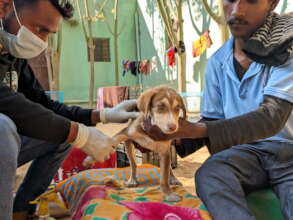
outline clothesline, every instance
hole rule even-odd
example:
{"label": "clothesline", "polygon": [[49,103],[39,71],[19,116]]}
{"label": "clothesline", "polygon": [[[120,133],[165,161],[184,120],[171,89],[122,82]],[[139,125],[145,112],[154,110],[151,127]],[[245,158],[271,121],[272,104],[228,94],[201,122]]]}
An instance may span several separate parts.
{"label": "clothesline", "polygon": [[[207,49],[208,48],[210,48],[212,44],[213,44],[209,34],[209,32],[211,31],[207,30],[198,38],[200,39],[195,40],[192,45],[192,55],[194,58],[202,55]],[[168,58],[168,64],[170,67],[174,67],[176,64],[175,54],[179,52],[180,53],[184,53],[185,51],[185,45],[183,41],[180,41],[180,48],[178,52],[178,49],[174,46],[170,47],[167,51],[166,54]]]}
{"label": "clothesline", "polygon": [[155,56],[150,59],[146,59],[139,61],[122,60],[123,70],[123,76],[125,76],[127,72],[132,72],[130,73],[136,76],[139,74],[141,74],[146,76],[150,75],[153,71],[158,71],[157,68],[157,60],[156,56]]}

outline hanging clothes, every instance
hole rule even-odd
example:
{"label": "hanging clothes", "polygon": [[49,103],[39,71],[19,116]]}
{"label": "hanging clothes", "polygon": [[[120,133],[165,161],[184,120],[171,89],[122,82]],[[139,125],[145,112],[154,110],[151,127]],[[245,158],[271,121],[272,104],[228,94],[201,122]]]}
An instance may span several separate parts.
{"label": "hanging clothes", "polygon": [[137,76],[138,74],[142,74],[146,76],[148,76],[154,71],[158,71],[157,66],[157,60],[156,56],[155,56],[150,59],[145,59],[141,61],[135,61],[123,60],[122,64],[123,66],[123,76],[125,76],[126,72],[130,72],[129,71],[134,75]]}
{"label": "hanging clothes", "polygon": [[174,47],[169,48],[167,52],[168,61],[168,65],[171,67],[174,67],[176,63],[175,62],[175,54],[177,50],[176,51],[176,47],[172,46]]}
{"label": "hanging clothes", "polygon": [[125,76],[126,72],[129,72],[130,68],[130,61],[128,60],[124,60],[122,61],[123,69],[123,76]]}
{"label": "hanging clothes", "polygon": [[156,56],[152,57],[152,58],[150,62],[151,64],[151,70],[150,71],[151,73],[155,71],[156,72],[158,72],[157,61],[157,57]]}
{"label": "hanging clothes", "polygon": [[193,42],[193,47],[192,54],[193,52],[193,57],[201,56],[206,50],[208,48],[210,48],[212,44],[213,44],[209,34],[209,30],[206,30],[200,37],[199,39]]}
{"label": "hanging clothes", "polygon": [[144,75],[149,75],[150,68],[148,66],[150,65],[150,61],[148,60],[142,60],[139,64],[139,72]]}
{"label": "hanging clothes", "polygon": [[139,62],[135,61],[131,62],[130,63],[129,68],[131,73],[135,76],[137,76],[138,72],[138,68]]}

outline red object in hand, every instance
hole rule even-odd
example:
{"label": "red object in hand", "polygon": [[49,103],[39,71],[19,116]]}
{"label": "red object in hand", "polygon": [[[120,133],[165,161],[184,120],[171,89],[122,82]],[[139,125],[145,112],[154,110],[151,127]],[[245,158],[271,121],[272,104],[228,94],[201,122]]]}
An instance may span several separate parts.
{"label": "red object in hand", "polygon": [[117,154],[115,153],[111,155],[109,159],[103,162],[98,162],[93,164],[90,168],[86,168],[82,165],[83,161],[87,156],[84,152],[79,149],[73,147],[71,151],[63,162],[56,175],[54,178],[54,182],[59,182],[77,173],[88,169],[109,168],[115,168],[116,166]]}

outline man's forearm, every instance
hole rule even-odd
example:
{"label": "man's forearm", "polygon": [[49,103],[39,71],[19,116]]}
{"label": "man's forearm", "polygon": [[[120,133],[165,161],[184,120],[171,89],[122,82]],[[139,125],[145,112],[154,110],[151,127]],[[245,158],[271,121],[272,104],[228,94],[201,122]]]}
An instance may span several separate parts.
{"label": "man's forearm", "polygon": [[74,122],[71,122],[70,127],[69,133],[66,140],[66,143],[70,143],[74,142],[77,136],[78,132],[78,123]]}
{"label": "man's forearm", "polygon": [[[69,133],[66,140],[67,143],[71,143],[76,139],[78,131],[78,123],[71,121]],[[100,122],[100,115],[99,111],[96,110],[92,110],[91,115],[91,124],[94,125],[95,125]]]}
{"label": "man's forearm", "polygon": [[223,150],[236,145],[248,143],[273,136],[279,132],[285,125],[291,113],[292,109],[292,104],[286,101],[277,98],[271,97],[265,97],[264,103],[256,110],[240,116],[231,119],[214,121],[210,122],[206,122],[210,144],[210,150],[213,154]]}
{"label": "man's forearm", "polygon": [[101,122],[100,115],[100,111],[96,110],[92,110],[91,115],[91,123],[92,125],[96,125],[96,124]]}
{"label": "man's forearm", "polygon": [[214,120],[210,119],[206,120],[202,120],[197,123],[193,123],[182,120],[180,122],[180,128],[175,138],[185,139],[189,138],[194,140],[194,144],[187,144],[188,147],[193,146],[198,149],[197,141],[203,138],[207,137],[209,144],[208,148],[211,153],[215,153],[236,145],[247,143],[272,136],[278,132],[285,124],[292,110],[292,104],[280,99],[272,97],[266,97],[264,102],[260,108],[252,112],[231,119],[223,120]]}

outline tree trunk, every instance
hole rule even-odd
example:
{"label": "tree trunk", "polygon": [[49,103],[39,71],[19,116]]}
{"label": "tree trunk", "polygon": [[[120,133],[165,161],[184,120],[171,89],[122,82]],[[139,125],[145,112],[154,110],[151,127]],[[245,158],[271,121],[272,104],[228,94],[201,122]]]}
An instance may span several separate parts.
{"label": "tree trunk", "polygon": [[159,11],[163,19],[168,36],[174,47],[175,46],[176,47],[178,51],[177,55],[178,61],[178,67],[177,71],[178,79],[178,88],[179,92],[186,92],[186,55],[185,51],[181,54],[180,42],[184,42],[184,35],[182,9],[182,0],[175,0],[176,2],[176,11],[179,28],[178,29],[178,33],[176,34],[172,29],[172,25],[171,12],[174,12],[174,10],[167,7],[172,7],[170,4],[166,5],[164,1],[158,0],[157,0]]}
{"label": "tree trunk", "polygon": [[[182,53],[178,53],[178,61],[179,59],[178,68],[178,88],[179,92],[186,92],[186,53],[185,51]],[[184,27],[183,23],[182,6],[182,0],[176,0],[177,2],[177,10],[179,26],[178,35],[179,42],[184,42]],[[180,52],[180,49],[179,50]]]}
{"label": "tree trunk", "polygon": [[181,92],[186,92],[186,53],[182,53],[178,55],[178,62],[179,60],[178,65],[178,91]]}
{"label": "tree trunk", "polygon": [[[90,78],[89,97],[89,106],[90,108],[94,108],[94,101],[95,83],[95,62],[94,57],[95,47],[93,42],[92,27],[92,22],[88,19],[87,24],[88,22],[88,34],[89,32],[88,41],[89,54],[90,62]],[[90,17],[89,8],[89,0],[85,0],[86,9],[87,17],[88,18]]]}
{"label": "tree trunk", "polygon": [[118,86],[119,84],[119,58],[118,37],[119,39],[118,27],[119,23],[118,22],[118,14],[119,0],[115,0],[114,13],[114,47],[115,65],[115,85]]}
{"label": "tree trunk", "polygon": [[221,40],[223,45],[229,38],[229,31],[225,21],[223,7],[223,0],[218,0],[218,2],[219,14],[217,15],[213,12],[208,3],[207,0],[202,0],[204,6],[207,12],[213,19],[218,25],[221,33]]}
{"label": "tree trunk", "polygon": [[224,18],[224,17],[223,0],[218,0],[218,4],[219,12],[220,22],[218,24],[220,29],[221,35],[221,41],[223,45],[229,38],[229,31]]}

